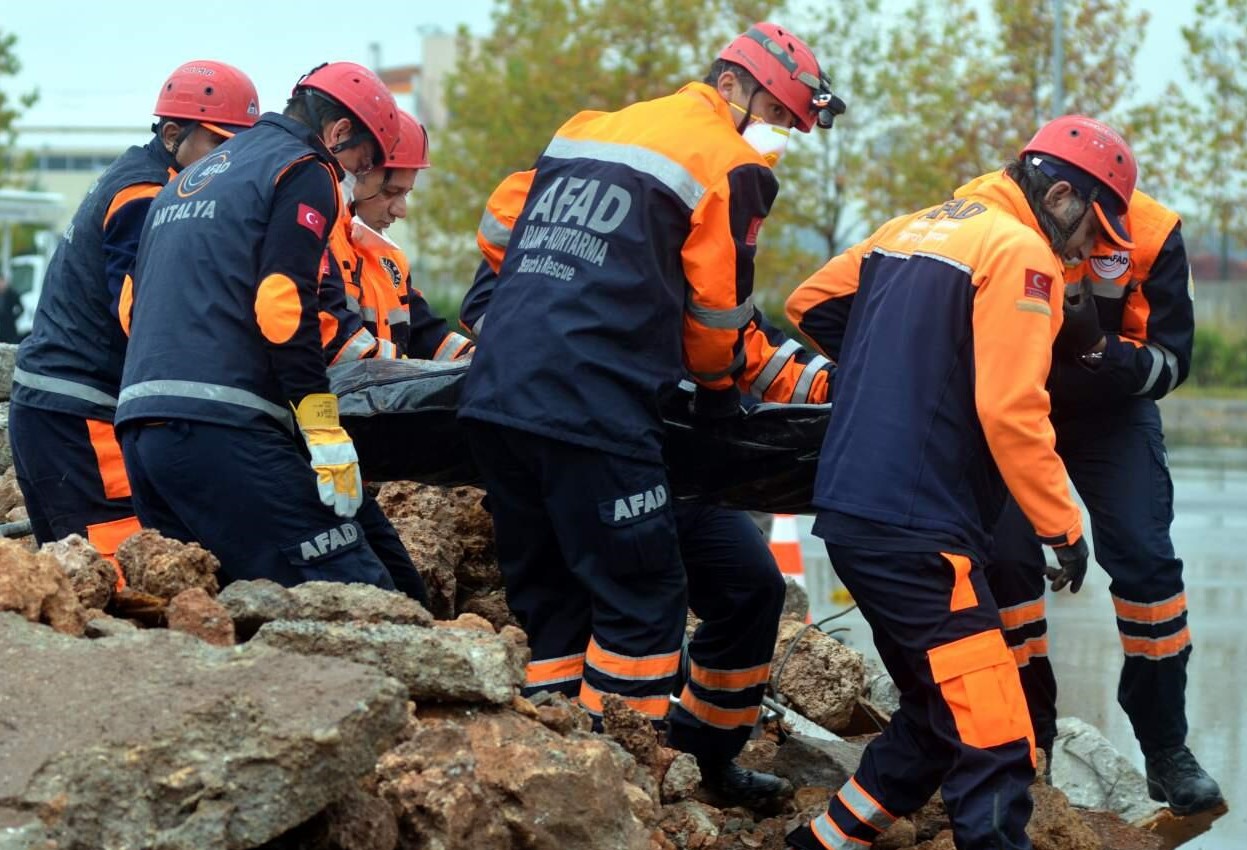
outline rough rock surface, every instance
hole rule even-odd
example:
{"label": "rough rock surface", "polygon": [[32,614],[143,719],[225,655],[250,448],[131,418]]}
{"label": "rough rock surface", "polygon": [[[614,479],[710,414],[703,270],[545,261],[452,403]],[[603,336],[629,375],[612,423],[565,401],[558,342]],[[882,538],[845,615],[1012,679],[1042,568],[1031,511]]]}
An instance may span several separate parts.
{"label": "rough rock surface", "polygon": [[1051,783],[1066,794],[1073,805],[1085,808],[1113,811],[1132,822],[1144,819],[1162,807],[1148,796],[1145,777],[1094,727],[1075,717],[1065,717],[1058,720],[1058,732],[1054,745]]}
{"label": "rough rock surface", "polygon": [[1072,809],[1066,796],[1060,790],[1038,783],[1031,787],[1034,809],[1027,831],[1036,850],[1102,850],[1102,843],[1095,833]]}
{"label": "rough rock surface", "polygon": [[[780,625],[772,676],[772,685],[795,709],[816,723],[833,732],[843,730],[848,724],[864,684],[864,661],[862,655],[816,629],[807,629],[799,622],[784,619]],[[793,640],[798,640],[796,647],[781,668],[781,664]]]}
{"label": "rough rock surface", "polygon": [[866,744],[844,741],[823,741],[801,735],[790,735],[779,747],[772,764],[773,773],[791,781],[795,787],[811,786],[838,789],[856,771]]}
{"label": "rough rock surface", "polygon": [[502,629],[505,625],[520,626],[518,622],[508,605],[506,600],[505,591],[499,589],[468,596],[462,600],[461,607],[462,612],[476,614],[486,619],[497,629]]}
{"label": "rough rock surface", "polygon": [[615,694],[606,694],[603,698],[603,731],[636,759],[639,764],[649,767],[659,764],[660,748],[656,731],[651,720],[643,714],[627,705],[623,698]]}
{"label": "rough rock surface", "polygon": [[8,469],[12,467],[12,454],[11,445],[8,436],[8,424],[10,404],[7,400],[5,401],[0,401],[0,469]]}
{"label": "rough rock surface", "polygon": [[169,600],[184,590],[193,587],[200,587],[215,596],[219,588],[216,573],[219,569],[219,561],[214,555],[195,543],[189,544],[166,538],[153,529],[145,529],[124,541],[118,548],[116,556],[131,589]]}
{"label": "rough rock surface", "polygon": [[18,345],[11,343],[0,343],[0,400],[7,401],[11,396],[14,369],[16,364]]}
{"label": "rough rock surface", "polygon": [[574,731],[589,732],[592,727],[592,718],[578,703],[574,703],[562,692],[545,692],[533,696],[531,701],[537,712],[539,722],[556,732],[566,735]]}
{"label": "rough rock surface", "polygon": [[422,517],[402,517],[392,520],[396,532],[425,583],[430,602],[430,611],[436,619],[452,619],[455,615],[455,603],[457,587],[455,568],[464,555],[462,545],[452,537],[444,524]]}
{"label": "rough rock surface", "polygon": [[233,622],[227,610],[201,587],[193,587],[181,592],[170,601],[166,609],[167,625],[169,629],[192,635],[210,644],[218,646],[231,646],[236,642]]}
{"label": "rough rock surface", "polygon": [[804,623],[806,618],[810,613],[810,605],[809,596],[805,588],[791,576],[784,576],[785,588],[785,602],[781,613],[781,617],[794,619]]}
{"label": "rough rock surface", "polygon": [[87,619],[86,610],[81,604],[69,578],[51,554],[35,554],[18,542],[0,538],[0,612],[15,612],[31,622],[49,624],[57,631],[76,636],[83,635]]}
{"label": "rough rock surface", "polygon": [[298,607],[293,619],[314,620],[325,622],[350,622],[389,623],[430,626],[434,618],[420,603],[402,593],[386,590],[368,584],[316,581],[303,583],[289,590]]}
{"label": "rough rock surface", "polygon": [[470,710],[419,718],[411,739],[381,757],[377,767],[381,794],[399,815],[400,848],[428,850],[649,850],[649,827],[657,820],[653,802],[634,779],[640,769],[624,751],[606,737],[577,733],[564,737],[512,711],[482,712]]}
{"label": "rough rock surface", "polygon": [[[0,476],[0,517],[5,516],[16,507],[24,504],[24,500],[17,481],[15,468],[9,465]],[[4,464],[0,462],[0,468]],[[0,440],[5,439],[0,436]]]}
{"label": "rough rock surface", "polygon": [[9,614],[0,614],[0,716],[15,734],[0,735],[0,809],[40,813],[60,848],[160,847],[164,850],[221,850],[257,846],[299,824],[342,795],[375,764],[376,755],[395,740],[405,721],[405,694],[399,684],[368,667],[331,659],[311,659],[258,647],[225,650],[168,630],[137,630],[127,635],[88,641],[63,636]]}
{"label": "rough rock surface", "polygon": [[1081,817],[1102,842],[1103,850],[1163,850],[1165,843],[1161,836],[1153,832],[1128,824],[1117,814],[1104,811],[1079,811]]}
{"label": "rough rock surface", "polygon": [[[498,628],[514,622],[504,605],[498,606],[496,594],[502,588],[502,577],[497,565],[493,542],[492,520],[482,505],[483,491],[469,487],[443,488],[407,482],[392,482],[384,485],[377,496],[378,504],[391,520],[429,589],[432,612],[438,619],[450,619],[464,611],[481,614]],[[485,601],[472,602],[483,596]]]}
{"label": "rough rock surface", "polygon": [[356,789],[329,806],[323,814],[325,825],[324,843],[333,850],[393,850],[398,844],[398,826],[397,819],[391,807],[381,799]]}
{"label": "rough rock surface", "polygon": [[67,575],[76,594],[85,608],[104,609],[112,599],[117,580],[116,568],[101,556],[92,544],[79,535],[74,534],[60,540],[44,544],[39,551],[54,559]]}
{"label": "rough rock surface", "polygon": [[[699,850],[715,847],[725,820],[723,813],[711,806],[697,801],[685,801],[664,807],[659,827],[669,842],[669,847]],[[776,846],[782,848],[782,843]]]}
{"label": "rough rock surface", "polygon": [[233,619],[236,635],[239,640],[249,640],[265,623],[281,620],[297,619],[298,605],[290,590],[271,580],[263,579],[250,581],[235,581],[226,586],[217,597]]}
{"label": "rough rock surface", "polygon": [[695,758],[692,754],[682,752],[677,754],[664,774],[661,784],[661,795],[663,803],[674,803],[690,799],[700,784],[702,776]]}
{"label": "rough rock surface", "polygon": [[475,630],[426,628],[408,625],[382,624],[339,624],[301,620],[272,622],[263,626],[250,643],[271,646],[307,655],[325,655],[348,659],[375,666],[401,681],[409,690],[412,699],[448,702],[485,702],[501,705],[509,704],[523,681],[528,655],[526,650],[505,637]]}

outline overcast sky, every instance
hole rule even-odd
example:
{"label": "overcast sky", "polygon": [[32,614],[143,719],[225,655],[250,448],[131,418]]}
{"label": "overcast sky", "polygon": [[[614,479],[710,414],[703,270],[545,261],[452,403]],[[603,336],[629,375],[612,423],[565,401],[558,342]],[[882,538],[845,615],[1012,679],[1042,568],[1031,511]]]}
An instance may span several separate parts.
{"label": "overcast sky", "polygon": [[[330,4],[290,0],[224,0],[209,5],[146,0],[111,3],[50,2],[5,0],[0,30],[17,35],[16,51],[23,68],[17,78],[0,82],[10,95],[39,87],[41,101],[22,118],[21,126],[147,126],[155,95],[168,72],[188,59],[209,58],[233,63],[248,73],[256,83],[264,110],[280,109],[295,79],[321,61],[347,59],[372,65],[371,43],[378,44],[383,66],[418,63],[421,28],[453,31],[460,23],[479,33],[488,33],[492,0],[409,0],[397,3],[343,3],[344,16],[336,19],[326,12]],[[1179,79],[1182,46],[1179,28],[1190,21],[1195,0],[1132,0],[1133,5],[1153,12],[1144,47],[1136,66],[1136,98],[1156,96],[1171,79]]]}

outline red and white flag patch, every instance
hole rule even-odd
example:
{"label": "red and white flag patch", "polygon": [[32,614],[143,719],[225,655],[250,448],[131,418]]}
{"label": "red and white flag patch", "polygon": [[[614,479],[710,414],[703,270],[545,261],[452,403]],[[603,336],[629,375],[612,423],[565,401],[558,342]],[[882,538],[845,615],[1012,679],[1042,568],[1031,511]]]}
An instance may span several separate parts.
{"label": "red and white flag patch", "polygon": [[745,238],[745,245],[754,246],[757,244],[757,237],[763,223],[764,217],[753,217],[748,226]]}
{"label": "red and white flag patch", "polygon": [[305,204],[299,203],[297,210],[297,215],[298,223],[315,233],[318,238],[324,238],[326,219],[320,212]]}
{"label": "red and white flag patch", "polygon": [[1053,278],[1049,275],[1030,269],[1025,269],[1024,293],[1025,297],[1036,298],[1048,302],[1051,298]]}

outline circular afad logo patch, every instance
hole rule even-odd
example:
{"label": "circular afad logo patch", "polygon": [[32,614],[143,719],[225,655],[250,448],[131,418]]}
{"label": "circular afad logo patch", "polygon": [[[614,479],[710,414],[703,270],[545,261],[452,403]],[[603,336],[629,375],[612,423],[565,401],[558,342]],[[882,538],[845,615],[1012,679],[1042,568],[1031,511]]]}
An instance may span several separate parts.
{"label": "circular afad logo patch", "polygon": [[1090,261],[1092,269],[1100,280],[1115,280],[1127,272],[1130,267],[1130,255],[1126,252],[1118,251],[1106,256],[1093,256]]}
{"label": "circular afad logo patch", "polygon": [[388,274],[395,289],[401,288],[402,280],[401,272],[398,265],[395,261],[388,257],[380,257],[380,264]]}
{"label": "circular afad logo patch", "polygon": [[195,163],[183,173],[178,183],[177,194],[183,198],[191,196],[204,188],[216,176],[227,171],[230,166],[228,151],[221,151],[209,155]]}

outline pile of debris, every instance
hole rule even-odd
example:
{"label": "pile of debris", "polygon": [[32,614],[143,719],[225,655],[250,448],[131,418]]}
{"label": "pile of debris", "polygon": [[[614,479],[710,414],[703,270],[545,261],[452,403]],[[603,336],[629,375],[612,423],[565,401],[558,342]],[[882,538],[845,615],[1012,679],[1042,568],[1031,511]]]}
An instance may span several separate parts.
{"label": "pile of debris", "polygon": [[[745,765],[781,774],[799,789],[784,815],[762,819],[743,809],[718,809],[701,796],[696,762],[664,746],[647,721],[616,698],[606,700],[605,735],[591,733],[588,715],[561,695],[524,699],[518,695],[528,657],[526,642],[507,611],[480,491],[390,483],[378,495],[431,589],[432,611],[401,595],[365,586],[313,582],[289,590],[265,581],[237,582],[219,590],[212,553],[144,531],[125,542],[118,554],[127,588],[116,591],[114,568],[76,536],[41,548],[0,539],[0,849],[120,847],[346,850],[617,850],[782,850],[786,831],[816,814],[856,767],[862,750],[888,716],[866,698],[867,671],[860,655],[804,622],[799,600],[781,629],[772,684],[778,708],[792,723],[772,718],[742,756]],[[1161,848],[1162,840],[1107,813],[1073,810],[1061,791],[1038,784],[1032,832],[1037,850]],[[938,799],[879,838],[876,848],[952,848],[947,818]]]}

